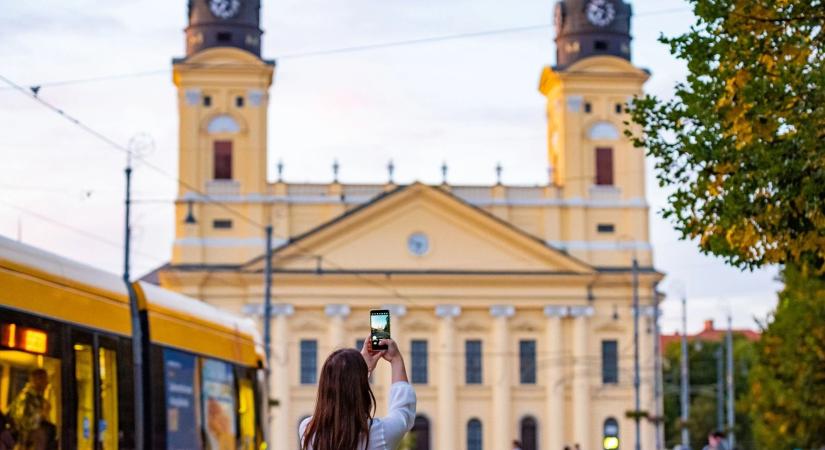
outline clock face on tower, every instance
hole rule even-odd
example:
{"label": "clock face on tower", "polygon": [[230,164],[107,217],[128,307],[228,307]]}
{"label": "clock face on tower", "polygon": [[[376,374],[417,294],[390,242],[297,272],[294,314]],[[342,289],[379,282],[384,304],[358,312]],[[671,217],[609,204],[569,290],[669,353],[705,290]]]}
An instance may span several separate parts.
{"label": "clock face on tower", "polygon": [[589,21],[594,25],[601,27],[606,26],[612,22],[615,16],[615,9],[613,4],[608,0],[590,0],[585,7],[586,15]]}
{"label": "clock face on tower", "polygon": [[228,19],[236,15],[240,9],[241,0],[208,0],[211,12],[217,17],[223,19]]}

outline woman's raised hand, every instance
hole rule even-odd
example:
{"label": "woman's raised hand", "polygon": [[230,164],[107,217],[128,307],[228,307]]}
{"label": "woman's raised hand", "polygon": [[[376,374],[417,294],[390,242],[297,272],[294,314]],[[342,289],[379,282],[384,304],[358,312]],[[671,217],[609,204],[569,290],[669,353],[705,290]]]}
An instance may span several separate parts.
{"label": "woman's raised hand", "polygon": [[378,345],[387,346],[387,350],[383,351],[383,358],[390,362],[400,357],[400,352],[397,345],[395,341],[391,339],[381,339]]}
{"label": "woman's raised hand", "polygon": [[369,371],[371,374],[377,364],[377,363],[387,351],[375,351],[371,350],[371,344],[369,336],[365,339],[361,351],[361,353],[367,365]]}

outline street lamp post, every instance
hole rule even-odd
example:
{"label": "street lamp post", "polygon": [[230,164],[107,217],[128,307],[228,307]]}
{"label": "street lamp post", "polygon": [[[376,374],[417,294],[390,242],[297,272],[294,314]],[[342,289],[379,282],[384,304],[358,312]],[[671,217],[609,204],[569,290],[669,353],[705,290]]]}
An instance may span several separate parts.
{"label": "street lamp post", "polygon": [[635,450],[641,450],[641,430],[640,391],[640,372],[639,349],[639,317],[640,313],[639,308],[638,281],[638,261],[634,250],[632,262],[632,280],[633,302],[633,330],[634,335],[633,339],[634,357],[634,376],[633,380],[635,403],[634,417],[635,425]]}
{"label": "street lamp post", "polygon": [[662,450],[663,446],[662,419],[662,371],[661,344],[660,340],[661,332],[659,320],[660,314],[660,302],[661,298],[656,288],[656,284],[654,284],[653,292],[654,294],[654,357],[654,405],[655,411],[654,415],[655,435],[655,450]]}
{"label": "street lamp post", "polygon": [[269,382],[271,350],[271,326],[272,306],[271,299],[272,247],[272,224],[265,227],[266,240],[266,248],[264,296],[264,305],[263,310],[264,322],[263,326],[264,332],[264,343],[267,366],[266,372],[267,376],[267,387]]}
{"label": "street lamp post", "polygon": [[680,385],[681,389],[681,432],[682,448],[686,450],[690,449],[689,430],[687,424],[689,417],[690,400],[689,397],[689,370],[687,332],[687,320],[686,296],[682,292],[682,327],[681,346],[680,375],[681,381]]}
{"label": "street lamp post", "polygon": [[131,248],[131,227],[130,223],[131,209],[131,181],[132,165],[131,150],[127,157],[127,164],[125,170],[126,185],[125,206],[124,266],[122,278],[126,286],[129,298],[132,333],[133,370],[134,384],[134,439],[135,449],[142,450],[147,449],[144,438],[145,434],[144,375],[144,361],[143,334],[137,297],[131,282],[130,266]]}
{"label": "street lamp post", "polygon": [[727,362],[727,372],[726,376],[727,380],[727,414],[729,447],[731,450],[735,449],[735,425],[734,402],[735,397],[734,376],[734,365],[732,323],[732,318],[729,312],[727,319],[728,325],[726,336],[726,344],[727,352],[726,356]]}

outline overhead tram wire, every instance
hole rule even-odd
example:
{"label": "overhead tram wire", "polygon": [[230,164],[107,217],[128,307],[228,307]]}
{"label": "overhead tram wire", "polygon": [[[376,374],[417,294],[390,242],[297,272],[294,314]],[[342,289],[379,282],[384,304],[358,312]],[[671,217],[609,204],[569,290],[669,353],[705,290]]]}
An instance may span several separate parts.
{"label": "overhead tram wire", "polygon": [[[275,58],[284,59],[293,59],[374,50],[402,46],[407,46],[509,33],[538,30],[553,27],[548,23],[541,24],[439,36],[356,46],[352,46],[332,49],[283,54]],[[68,120],[88,133],[94,136],[127,155],[131,153],[129,149],[103,134],[86,125],[79,120],[41,98],[32,90],[13,82],[1,74],[0,79],[10,86],[5,89],[15,89]],[[260,229],[265,229],[264,225],[230,207],[225,203],[215,200],[207,194],[142,158],[138,158],[141,162],[151,169],[195,193],[205,199],[207,203],[215,204],[235,216]],[[131,73],[72,80],[66,80],[40,84],[31,86],[56,86],[119,79],[124,79],[169,73],[169,68]],[[636,14],[635,17],[642,17],[688,11],[688,8],[674,8],[670,9]],[[395,296],[408,302],[412,303],[410,299],[400,294],[393,288],[388,287],[377,281],[354,274],[359,278],[390,290],[394,292]],[[327,258],[322,259],[329,264],[342,268]],[[299,248],[303,248],[295,243],[291,243]]]}
{"label": "overhead tram wire", "polygon": [[[552,28],[552,23],[505,28],[438,36],[360,45],[329,49],[313,50],[303,52],[285,53],[275,57],[275,59],[293,59],[376,50],[393,47],[408,46],[455,40],[483,37],[494,35],[538,30]],[[171,70],[167,68],[158,69],[74,79],[51,81],[30,84],[26,87],[57,87],[70,85],[94,83],[106,81],[119,80],[170,74]],[[690,12],[690,8],[681,7],[643,12],[634,14],[634,18],[650,17],[677,13]],[[14,89],[13,87],[0,87],[0,91]]]}
{"label": "overhead tram wire", "polygon": [[[0,80],[17,90],[24,95],[37,102],[75,125],[87,133],[104,142],[114,149],[126,155],[132,154],[131,150],[126,146],[119,143],[113,139],[87,125],[68,113],[40,97],[19,84],[15,83],[4,76],[0,74]],[[132,155],[135,159],[154,171],[199,195],[209,203],[216,204],[237,217],[259,228],[264,229],[264,225],[230,207],[224,203],[214,200],[207,194],[201,191],[190,184],[169,173],[163,169],[136,155]]]}
{"label": "overhead tram wire", "polygon": [[[127,155],[132,152],[126,147],[113,139],[87,125],[56,106],[48,102],[0,74],[0,80],[64,118],[87,133],[104,142],[114,149]],[[218,206],[260,230],[264,230],[267,226],[245,215],[224,203],[214,199],[204,192],[172,175],[161,168],[148,162],[144,158],[136,157],[143,164],[158,173],[174,181],[179,185],[184,187],[197,194],[207,202]],[[394,297],[412,304],[412,300],[401,294],[395,289],[380,282],[363,276],[359,274],[354,274],[357,278],[368,282],[391,292]],[[337,269],[344,269],[325,256],[322,260]],[[298,244],[293,242],[298,249],[307,250]]]}
{"label": "overhead tram wire", "polygon": [[[0,200],[0,205],[4,206],[52,225],[65,229],[89,239],[117,248],[122,248],[122,244],[107,239],[102,236],[68,225],[60,221],[29,209]],[[133,253],[158,262],[164,262],[165,258],[160,258],[154,255],[139,251],[133,249]]]}

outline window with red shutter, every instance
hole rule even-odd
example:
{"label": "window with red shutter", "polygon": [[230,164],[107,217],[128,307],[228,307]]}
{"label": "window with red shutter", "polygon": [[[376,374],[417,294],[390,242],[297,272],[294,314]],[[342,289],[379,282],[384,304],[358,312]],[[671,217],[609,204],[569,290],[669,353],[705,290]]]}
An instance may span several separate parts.
{"label": "window with red shutter", "polygon": [[613,149],[608,147],[600,147],[596,149],[595,159],[596,157],[596,185],[613,185],[614,182],[613,177]]}
{"label": "window with red shutter", "polygon": [[214,141],[214,179],[219,180],[225,180],[232,179],[232,141]]}

